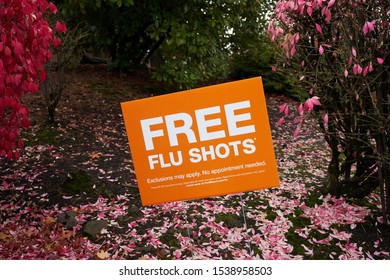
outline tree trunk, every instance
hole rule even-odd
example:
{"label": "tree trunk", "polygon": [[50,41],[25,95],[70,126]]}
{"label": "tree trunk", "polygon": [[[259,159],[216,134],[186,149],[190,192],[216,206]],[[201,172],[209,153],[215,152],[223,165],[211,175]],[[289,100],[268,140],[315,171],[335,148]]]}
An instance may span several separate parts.
{"label": "tree trunk", "polygon": [[377,94],[378,98],[377,102],[379,114],[378,133],[376,137],[376,142],[379,164],[378,170],[379,174],[379,182],[381,191],[382,213],[386,224],[390,224],[390,171],[389,173],[390,167],[390,133],[388,124],[386,124],[390,114],[389,102],[387,97],[389,88],[388,75],[386,71],[384,71],[382,67],[381,83],[377,90]]}
{"label": "tree trunk", "polygon": [[331,129],[332,125],[330,125],[329,129],[332,134],[329,136],[329,140],[328,145],[329,143],[332,153],[332,157],[328,167],[328,176],[329,192],[334,195],[339,196],[341,193],[339,182],[340,170],[339,159],[338,142],[336,136],[332,133],[335,133],[335,130]]}
{"label": "tree trunk", "polygon": [[50,106],[48,108],[48,120],[50,124],[53,124],[55,121],[55,106],[54,108]]}

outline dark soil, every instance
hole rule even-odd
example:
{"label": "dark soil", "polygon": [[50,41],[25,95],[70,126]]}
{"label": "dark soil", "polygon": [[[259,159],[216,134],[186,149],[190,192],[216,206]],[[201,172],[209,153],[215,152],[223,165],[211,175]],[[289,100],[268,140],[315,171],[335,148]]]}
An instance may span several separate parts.
{"label": "dark soil", "polygon": [[[140,205],[139,194],[121,110],[120,103],[126,101],[168,93],[174,90],[168,86],[152,80],[147,71],[138,69],[126,74],[108,72],[105,66],[82,65],[74,72],[66,74],[67,85],[56,112],[56,123],[49,123],[43,97],[39,94],[26,96],[24,101],[30,109],[31,128],[22,134],[26,138],[24,154],[18,162],[3,162],[0,171],[0,178],[8,181],[12,180],[15,185],[26,185],[30,189],[34,189],[41,194],[48,193],[45,198],[35,202],[43,207],[52,205],[67,206],[84,204],[95,201],[99,195],[109,198],[125,193],[129,193],[133,195],[132,206],[134,216],[141,215],[137,209]],[[374,217],[371,221],[354,229],[354,239],[361,242],[382,239],[381,250],[390,251],[390,228],[383,225],[377,226]],[[270,122],[273,129],[279,117],[276,107],[286,101],[291,101],[288,97],[272,94],[266,94]],[[3,199],[12,199],[13,192],[3,192]],[[210,85],[217,82],[210,80]],[[283,145],[289,145],[287,140]],[[22,194],[27,197],[29,193]]]}

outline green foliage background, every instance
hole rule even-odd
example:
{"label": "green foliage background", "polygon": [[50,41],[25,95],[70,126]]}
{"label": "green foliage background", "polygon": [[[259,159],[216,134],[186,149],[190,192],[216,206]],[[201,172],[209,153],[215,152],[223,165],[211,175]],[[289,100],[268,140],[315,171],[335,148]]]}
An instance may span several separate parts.
{"label": "green foliage background", "polygon": [[92,35],[90,45],[94,47],[108,50],[112,58],[111,69],[125,71],[131,67],[138,66],[146,63],[156,50],[163,56],[164,64],[152,70],[152,75],[155,79],[174,85],[178,88],[190,88],[195,86],[200,82],[210,79],[231,78],[238,79],[262,75],[266,90],[276,92],[295,93],[296,89],[291,86],[291,80],[271,71],[271,67],[275,60],[275,48],[269,44],[269,40],[265,33],[270,15],[274,7],[275,0],[193,0],[183,1],[175,0],[171,1],[153,0],[63,0],[61,10],[69,25],[78,25],[82,22],[85,29]]}

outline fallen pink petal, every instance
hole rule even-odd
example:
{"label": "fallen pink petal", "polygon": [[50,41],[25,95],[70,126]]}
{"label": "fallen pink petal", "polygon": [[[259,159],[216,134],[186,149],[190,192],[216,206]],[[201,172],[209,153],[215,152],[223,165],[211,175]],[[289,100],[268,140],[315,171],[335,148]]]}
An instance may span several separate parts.
{"label": "fallen pink petal", "polygon": [[319,47],[319,54],[322,55],[324,54],[324,49],[322,45]]}

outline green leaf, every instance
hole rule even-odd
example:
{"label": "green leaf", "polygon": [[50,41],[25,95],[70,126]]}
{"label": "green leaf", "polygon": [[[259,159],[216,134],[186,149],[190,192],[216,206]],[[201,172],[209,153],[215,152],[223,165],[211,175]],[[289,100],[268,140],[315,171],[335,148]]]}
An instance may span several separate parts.
{"label": "green leaf", "polygon": [[181,38],[176,38],[176,40],[175,40],[177,45],[180,46],[185,44],[186,43],[185,39]]}
{"label": "green leaf", "polygon": [[134,1],[132,0],[123,0],[125,5],[125,6],[130,7],[128,6],[133,6],[134,5]]}

